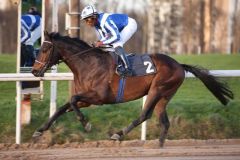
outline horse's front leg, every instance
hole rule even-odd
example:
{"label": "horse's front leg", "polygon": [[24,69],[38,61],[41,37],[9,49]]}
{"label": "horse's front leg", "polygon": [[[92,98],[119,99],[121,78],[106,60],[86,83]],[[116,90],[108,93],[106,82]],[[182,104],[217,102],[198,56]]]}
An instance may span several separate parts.
{"label": "horse's front leg", "polygon": [[70,105],[73,110],[77,115],[78,120],[81,122],[85,130],[85,131],[89,132],[91,129],[91,125],[87,120],[83,114],[80,110],[79,108],[86,107],[90,105],[90,104],[82,102],[81,101],[81,96],[77,95],[73,96],[72,96],[71,100],[71,104]]}
{"label": "horse's front leg", "polygon": [[70,103],[67,103],[61,107],[59,107],[55,113],[49,118],[47,122],[43,124],[40,128],[35,131],[32,137],[35,138],[36,138],[42,135],[44,131],[48,130],[55,120],[60,116],[65,113],[66,113],[67,110],[70,109],[71,105],[70,107]]}

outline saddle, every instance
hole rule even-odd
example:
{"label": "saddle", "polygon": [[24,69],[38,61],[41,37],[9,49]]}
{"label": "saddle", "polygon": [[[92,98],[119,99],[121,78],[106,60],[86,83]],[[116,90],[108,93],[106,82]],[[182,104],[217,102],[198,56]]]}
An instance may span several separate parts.
{"label": "saddle", "polygon": [[[156,68],[149,55],[147,54],[142,54],[144,55],[138,54],[128,54],[126,57],[128,58],[133,75],[131,76],[143,76],[151,74],[155,74],[156,72]],[[113,58],[116,65],[116,72],[119,76],[121,74],[118,72],[121,72],[125,70],[124,65],[121,59],[117,54],[113,52],[109,52]]]}

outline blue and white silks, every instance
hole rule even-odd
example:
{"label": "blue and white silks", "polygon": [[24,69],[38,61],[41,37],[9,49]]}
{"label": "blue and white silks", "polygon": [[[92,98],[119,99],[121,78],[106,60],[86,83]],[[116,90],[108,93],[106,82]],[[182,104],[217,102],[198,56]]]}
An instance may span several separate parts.
{"label": "blue and white silks", "polygon": [[112,44],[114,48],[118,46],[123,46],[132,36],[136,31],[137,29],[137,24],[135,20],[129,17],[125,14],[115,14],[103,13],[99,13],[98,16],[97,24],[95,27],[99,36],[100,41],[102,41],[104,45],[105,44]]}
{"label": "blue and white silks", "polygon": [[32,45],[40,38],[41,34],[41,17],[37,15],[33,15],[28,14],[21,16],[21,43],[27,43],[27,45]]}

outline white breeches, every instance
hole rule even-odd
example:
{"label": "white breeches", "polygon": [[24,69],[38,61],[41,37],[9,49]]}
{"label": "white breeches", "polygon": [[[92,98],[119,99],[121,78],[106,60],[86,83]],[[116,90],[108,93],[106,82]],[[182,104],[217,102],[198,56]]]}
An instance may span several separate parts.
{"label": "white breeches", "polygon": [[125,27],[124,28],[120,33],[120,40],[116,42],[112,43],[114,49],[115,48],[119,46],[123,47],[123,46],[132,36],[137,30],[137,24],[135,20],[129,17],[128,20],[128,25]]}

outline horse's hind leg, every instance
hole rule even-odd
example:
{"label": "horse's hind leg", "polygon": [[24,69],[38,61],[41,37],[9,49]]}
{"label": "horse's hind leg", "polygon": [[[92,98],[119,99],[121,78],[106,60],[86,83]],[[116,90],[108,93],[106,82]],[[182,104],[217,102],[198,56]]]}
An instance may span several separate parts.
{"label": "horse's hind leg", "polygon": [[162,91],[163,96],[158,102],[156,105],[155,109],[155,113],[156,113],[159,120],[160,128],[161,126],[161,131],[159,140],[160,144],[160,147],[163,147],[165,140],[166,137],[168,132],[168,128],[170,127],[170,124],[166,110],[166,107],[171,98],[173,97],[179,87],[182,83],[183,79],[180,78],[180,79],[173,80],[168,82],[168,85],[165,84],[165,90]]}
{"label": "horse's hind leg", "polygon": [[160,98],[161,97],[160,93],[156,90],[154,91],[149,92],[147,99],[145,103],[144,108],[140,116],[135,120],[127,127],[113,135],[113,136],[110,138],[114,140],[118,140],[122,137],[128,133],[134,128],[136,127],[143,122],[148,119],[151,118],[154,108],[156,104]]}
{"label": "horse's hind leg", "polygon": [[54,112],[53,116],[50,117],[47,122],[34,132],[33,136],[31,137],[36,138],[42,135],[44,131],[48,130],[55,120],[60,116],[65,113],[66,113],[66,112],[70,107],[70,103],[67,103],[61,107],[59,107],[55,113]]}
{"label": "horse's hind leg", "polygon": [[155,112],[159,120],[159,124],[161,128],[160,139],[159,137],[160,147],[163,147],[165,141],[166,135],[167,137],[168,130],[170,126],[170,124],[166,110],[166,106],[169,101],[170,100],[168,100],[164,98],[162,98],[157,104],[155,108]]}

